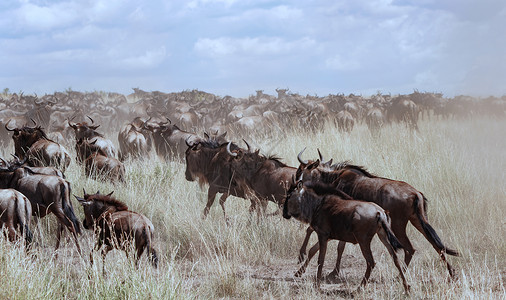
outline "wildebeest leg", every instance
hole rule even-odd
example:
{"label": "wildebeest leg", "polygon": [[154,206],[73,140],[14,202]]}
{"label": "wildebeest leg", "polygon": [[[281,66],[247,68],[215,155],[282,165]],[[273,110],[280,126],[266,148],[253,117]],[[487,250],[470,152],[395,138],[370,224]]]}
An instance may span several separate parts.
{"label": "wildebeest leg", "polygon": [[299,263],[303,262],[306,252],[307,245],[309,241],[311,234],[315,231],[309,226],[306,231],[306,235],[302,245],[299,252],[298,263]]}
{"label": "wildebeest leg", "polygon": [[102,273],[104,277],[105,275],[105,261],[107,253],[113,249],[114,248],[110,245],[106,245],[102,250],[102,259],[103,263],[102,266],[103,271]]}
{"label": "wildebeest leg", "polygon": [[397,238],[402,245],[404,249],[404,259],[405,265],[404,269],[406,269],[409,265],[412,258],[416,250],[415,250],[408,237],[407,236],[406,232],[407,220],[404,220],[392,219],[391,228]]}
{"label": "wildebeest leg", "polygon": [[[225,203],[227,198],[229,194],[227,193],[223,193],[220,198],[219,203],[222,208],[225,220],[227,223],[228,225],[228,218],[226,214],[225,207]],[[214,199],[213,200],[214,202]],[[212,206],[212,203],[211,204]]]}
{"label": "wildebeest leg", "polygon": [[342,257],[343,253],[345,249],[346,242],[340,241],[339,240],[338,247],[338,251],[336,263],[334,270],[330,273],[329,273],[327,277],[332,280],[335,279],[339,278],[340,270],[340,264]]}
{"label": "wildebeest leg", "polygon": [[137,251],[135,259],[135,265],[137,269],[138,269],[140,258],[144,251],[146,247],[145,245],[143,246],[137,246]]}
{"label": "wildebeest leg", "polygon": [[63,225],[59,222],[58,221],[56,236],[56,244],[54,252],[55,252],[55,259],[59,258],[58,257],[57,250],[59,249],[61,240],[61,235],[63,231]]}
{"label": "wildebeest leg", "polygon": [[[203,212],[203,218],[204,220],[207,216],[209,212],[210,208],[213,204],[217,193],[218,193],[218,190],[212,186],[210,186],[208,190],[208,198],[206,206]],[[222,196],[222,198],[224,194],[225,195],[224,193]]]}
{"label": "wildebeest leg", "polygon": [[363,241],[359,243],[361,251],[366,261],[367,265],[366,273],[365,274],[361,283],[361,287],[364,287],[367,283],[370,276],[371,272],[375,265],[374,259],[371,250],[370,245],[371,241],[370,240],[368,241]]}
{"label": "wildebeest leg", "polygon": [[63,230],[63,225],[72,233],[77,249],[80,255],[82,256],[81,248],[80,247],[77,236],[77,232],[75,230],[73,223],[71,223],[67,217],[60,211],[53,211],[59,222],[58,223],[57,244],[55,250],[55,251],[59,248],[60,244],[60,241],[61,233]]}
{"label": "wildebeest leg", "polygon": [[300,277],[305,271],[309,263],[312,258],[319,250],[319,242],[318,242],[314,244],[309,251],[308,256],[305,262],[295,274],[295,277]]}
{"label": "wildebeest leg", "polygon": [[455,272],[452,266],[448,262],[444,253],[444,249],[442,249],[436,245],[432,239],[428,237],[427,236],[419,220],[413,217],[410,221],[420,233],[422,233],[431,244],[436,251],[439,255],[442,260],[446,265],[449,273],[452,278],[455,276]]}
{"label": "wildebeest leg", "polygon": [[326,252],[328,240],[328,237],[324,235],[320,234],[318,236],[319,250],[318,265],[316,283],[317,288],[320,288],[320,286],[322,275],[323,268]]}
{"label": "wildebeest leg", "polygon": [[396,267],[399,271],[403,284],[406,293],[408,293],[410,289],[410,287],[406,281],[404,273],[396,253],[394,249],[388,240],[388,238],[384,231],[379,231],[378,233],[378,237],[379,237],[381,242],[384,244],[392,258]]}

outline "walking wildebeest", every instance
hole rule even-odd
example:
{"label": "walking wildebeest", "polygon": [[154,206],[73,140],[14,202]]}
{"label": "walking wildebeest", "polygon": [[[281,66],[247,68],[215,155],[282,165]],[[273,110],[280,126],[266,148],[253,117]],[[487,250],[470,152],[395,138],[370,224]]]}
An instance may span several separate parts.
{"label": "walking wildebeest", "polygon": [[[334,184],[336,189],[341,190],[353,198],[376,203],[384,209],[390,212],[392,223],[392,230],[403,246],[405,255],[404,262],[408,266],[415,251],[406,233],[406,227],[409,221],[429,241],[445,263],[451,278],[455,274],[453,269],[445,257],[445,253],[454,256],[459,256],[457,251],[448,248],[444,245],[433,227],[428,223],[426,211],[427,207],[427,200],[423,194],[410,185],[404,182],[380,177],[371,174],[361,167],[344,162],[327,167],[320,167],[320,160],[312,161],[306,161],[302,160],[300,151],[298,158],[300,165],[297,171],[297,176],[303,175],[304,181],[317,181]],[[338,248],[338,259],[334,273],[339,274],[339,263],[346,244],[340,241]],[[305,247],[312,231],[308,229],[305,241],[301,249],[301,256],[305,251]]]}
{"label": "walking wildebeest", "polygon": [[[240,148],[234,143],[230,144],[220,139],[211,138],[207,137],[196,142],[185,141],[188,147],[185,153],[186,159],[186,165],[185,176],[186,180],[191,181],[198,180],[200,187],[209,183],[207,202],[206,206],[203,212],[203,217],[205,218],[214,202],[217,193],[222,193],[219,202],[222,208],[225,219],[227,221],[227,217],[224,204],[229,195],[247,199],[243,186],[239,186],[235,180],[228,161],[232,158],[227,152],[227,148],[235,150]],[[250,212],[256,209],[257,205],[256,199],[250,199],[251,203]]]}
{"label": "walking wildebeest", "polygon": [[300,180],[294,182],[288,192],[283,209],[283,217],[288,219],[292,216],[301,222],[309,224],[318,234],[318,242],[310,249],[308,257],[301,268],[297,271],[296,276],[301,276],[313,256],[319,251],[317,276],[316,283],[319,289],[328,240],[334,239],[359,245],[367,264],[367,269],[360,286],[365,286],[375,265],[370,246],[372,238],[377,234],[380,240],[386,247],[400,273],[405,291],[408,293],[410,288],[405,279],[404,274],[396,254],[397,250],[403,248],[390,228],[390,219],[384,210],[374,203],[343,198],[348,196],[337,190],[333,186],[315,182],[308,182],[304,183]]}
{"label": "walking wildebeest", "polygon": [[94,230],[96,238],[96,244],[90,255],[90,263],[93,264],[93,250],[100,250],[102,247],[103,271],[105,275],[105,260],[107,253],[115,248],[125,251],[128,258],[130,247],[134,246],[136,251],[135,260],[136,267],[138,267],[139,260],[146,248],[152,264],[156,268],[158,265],[158,257],[153,245],[153,237],[154,227],[151,221],[143,215],[129,210],[127,205],[111,196],[112,192],[104,196],[98,192],[94,194],[87,194],[83,188],[83,198],[74,195],[83,207],[85,218],[82,225],[86,229]]}
{"label": "walking wildebeest", "polygon": [[59,248],[61,238],[61,234],[65,226],[73,235],[76,246],[81,255],[81,251],[77,237],[80,232],[80,226],[74,212],[70,198],[70,194],[71,190],[69,182],[58,176],[38,174],[33,173],[29,168],[9,165],[5,167],[0,167],[0,188],[12,188],[17,190],[26,196],[30,201],[32,208],[32,215],[41,218],[51,212],[56,216],[58,220],[57,241],[55,251]]}
{"label": "walking wildebeest", "polygon": [[251,192],[253,197],[257,197],[263,205],[266,205],[268,200],[274,202],[279,208],[275,214],[280,212],[281,205],[282,205],[286,196],[286,192],[291,181],[292,176],[295,176],[296,171],[296,167],[291,167],[281,162],[279,158],[272,156],[267,157],[259,154],[259,150],[251,152],[248,145],[248,150],[238,149],[232,151],[227,146],[227,153],[234,158],[229,162],[234,173],[235,181],[244,186],[243,190]]}
{"label": "walking wildebeest", "polygon": [[14,132],[12,138],[14,142],[16,156],[22,159],[27,156],[29,165],[35,167],[52,166],[60,169],[64,172],[70,163],[70,156],[66,149],[61,145],[49,139],[40,126],[31,127],[25,126],[21,128],[16,128],[12,129],[8,128],[9,121],[5,126],[6,130]]}
{"label": "walking wildebeest", "polygon": [[0,189],[0,228],[5,229],[5,234],[10,241],[13,242],[18,239],[16,228],[25,238],[26,246],[29,247],[32,241],[33,236],[28,226],[29,226],[31,220],[32,210],[31,204],[25,195],[14,189]]}
{"label": "walking wildebeest", "polygon": [[76,141],[78,141],[81,139],[85,140],[89,140],[90,144],[94,142],[97,146],[101,148],[105,156],[115,158],[117,157],[117,151],[114,145],[110,140],[105,138],[102,134],[99,133],[95,130],[101,125],[93,125],[94,121],[88,115],[88,117],[92,122],[92,124],[88,124],[87,122],[77,123],[73,124],[68,121],[69,126],[73,128],[74,130]]}
{"label": "walking wildebeest", "polygon": [[103,177],[109,180],[113,183],[121,182],[125,182],[125,167],[119,160],[113,157],[109,157],[104,153],[103,149],[96,145],[96,141],[91,142],[88,140],[79,139],[76,144],[76,151],[78,156],[78,160],[84,162],[85,170],[85,174],[91,178]]}
{"label": "walking wildebeest", "polygon": [[151,124],[147,124],[143,127],[152,132],[152,138],[156,153],[160,158],[174,160],[182,158],[187,148],[185,141],[192,143],[198,142],[201,138],[195,134],[182,130],[176,125],[171,123],[168,118],[166,122],[160,122],[154,126]]}

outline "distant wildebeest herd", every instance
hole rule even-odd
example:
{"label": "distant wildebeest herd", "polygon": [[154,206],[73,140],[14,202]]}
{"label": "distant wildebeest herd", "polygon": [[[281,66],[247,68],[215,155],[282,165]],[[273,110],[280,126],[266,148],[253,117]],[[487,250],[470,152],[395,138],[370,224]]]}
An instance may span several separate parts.
{"label": "distant wildebeest herd", "polygon": [[[40,218],[51,212],[58,218],[56,250],[60,244],[61,234],[65,227],[72,233],[78,252],[82,255],[78,237],[82,231],[71,201],[72,189],[64,174],[72,160],[64,145],[73,140],[77,164],[81,165],[88,177],[121,185],[126,181],[125,165],[129,160],[147,158],[153,150],[161,159],[182,161],[186,163],[185,178],[208,187],[208,198],[202,216],[207,216],[217,194],[222,193],[219,201],[226,221],[225,201],[230,195],[250,201],[250,212],[256,212],[258,218],[265,214],[270,200],[279,208],[272,215],[282,214],[287,219],[292,217],[308,225],[307,233],[299,254],[299,262],[305,262],[294,276],[301,276],[314,255],[319,251],[317,281],[320,285],[328,239],[339,240],[336,268],[327,277],[331,279],[340,276],[340,263],[346,242],[359,245],[368,266],[361,285],[365,285],[375,264],[370,247],[371,240],[376,234],[387,249],[400,273],[405,291],[410,289],[403,273],[416,252],[406,234],[407,223],[411,223],[430,243],[447,266],[450,276],[454,278],[455,272],[446,258],[446,254],[457,256],[458,252],[445,246],[427,219],[427,200],[423,194],[407,183],[373,175],[364,168],[345,162],[332,164],[332,160],[325,161],[320,153],[316,160],[303,160],[301,151],[297,157],[300,166],[287,166],[278,157],[262,155],[243,140],[243,147],[227,139],[227,125],[244,120],[251,110],[264,110],[261,119],[278,123],[304,120],[300,125],[310,130],[321,129],[326,120],[318,109],[330,109],[331,105],[342,107],[335,115],[335,125],[344,132],[353,130],[354,123],[360,115],[372,131],[395,119],[406,123],[412,130],[418,130],[418,117],[423,114],[413,96],[393,97],[388,102],[383,94],[374,96],[385,100],[362,105],[359,96],[352,101],[335,96],[335,104],[328,99],[308,96],[304,98],[279,89],[278,102],[258,90],[255,104],[241,106],[238,100],[233,110],[224,116],[225,104],[236,103],[230,98],[216,99],[205,93],[192,91],[179,94],[146,93],[136,89],[135,96],[142,99],[132,104],[117,95],[108,95],[112,100],[108,103],[97,99],[97,95],[71,92],[27,99],[16,95],[9,104],[9,109],[25,107],[24,113],[7,116],[3,108],[0,118],[7,137],[14,142],[13,159],[0,159],[0,197],[1,223],[9,240],[14,241],[23,236],[28,249],[32,248],[33,235],[30,229],[31,215]],[[102,259],[113,248],[126,250],[134,246],[136,263],[145,250],[154,266],[158,266],[158,256],[153,243],[154,226],[144,215],[129,210],[126,204],[109,194],[83,192],[83,196],[74,196],[82,206],[85,217],[83,228],[94,230],[96,237],[95,250],[102,250]],[[98,128],[102,126],[117,132],[119,149]],[[312,232],[317,232],[318,240],[305,260],[307,243]],[[191,132],[196,124],[212,128],[202,136]],[[131,118],[120,128],[109,119]],[[404,249],[404,266],[399,262],[396,251]],[[417,96],[439,99],[437,95],[415,92]],[[34,101],[33,108],[26,110],[30,101]],[[193,100],[192,96],[201,97],[200,102]],[[282,113],[275,112],[289,107],[294,106]],[[386,104],[392,111],[385,114]],[[503,105],[504,99],[499,99],[497,105]],[[68,108],[54,109],[59,104]],[[103,110],[111,114],[104,118]],[[48,134],[45,128],[54,128]],[[163,114],[170,108],[171,114]],[[364,108],[371,106],[367,113]]]}

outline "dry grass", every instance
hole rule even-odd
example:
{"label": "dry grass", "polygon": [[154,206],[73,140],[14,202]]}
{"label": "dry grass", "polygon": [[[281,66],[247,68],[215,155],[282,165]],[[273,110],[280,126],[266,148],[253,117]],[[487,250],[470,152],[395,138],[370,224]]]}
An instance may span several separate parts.
{"label": "dry grass", "polygon": [[[86,232],[80,239],[85,258],[79,257],[70,238],[55,260],[52,255],[55,242],[55,218],[50,216],[33,225],[37,245],[33,256],[26,256],[22,247],[0,239],[0,299],[43,299],[66,298],[101,299],[105,298],[160,299],[226,298],[239,299],[269,299],[274,298],[295,299],[348,298],[357,287],[365,270],[365,263],[357,246],[348,245],[343,260],[344,281],[339,284],[323,284],[324,294],[314,289],[313,282],[316,271],[316,258],[302,279],[293,279],[293,273],[297,270],[296,257],[306,229],[295,220],[286,221],[279,216],[257,220],[248,213],[249,201],[231,196],[226,204],[231,226],[226,226],[220,206],[216,202],[206,220],[201,218],[206,199],[206,190],[200,190],[196,182],[187,182],[184,177],[185,163],[161,161],[154,157],[146,161],[128,161],[126,184],[114,186],[108,183],[87,179],[74,161],[66,174],[75,194],[82,196],[82,190],[108,192],[114,190],[117,198],[126,202],[132,210],[143,213],[153,221],[156,229],[155,245],[161,258],[159,270],[154,270],[144,257],[138,271],[122,252],[112,251],[106,259],[107,276],[102,278],[100,255],[96,254],[94,267],[89,266],[88,255],[93,243],[92,233]],[[424,193],[429,200],[429,218],[446,245],[459,251],[463,256],[448,258],[458,272],[458,278],[450,282],[446,269],[428,242],[410,226],[408,233],[417,251],[407,273],[407,278],[412,287],[411,296],[405,296],[393,262],[377,239],[372,243],[376,265],[367,288],[352,296],[361,299],[429,298],[454,299],[474,299],[505,298],[506,254],[506,222],[504,216],[506,209],[506,139],[505,134],[506,120],[422,121],[419,133],[412,133],[402,126],[393,126],[382,129],[380,136],[372,137],[366,127],[359,124],[350,135],[341,134],[332,126],[326,126],[324,132],[314,134],[306,132],[290,133],[274,132],[267,137],[261,134],[246,139],[267,154],[278,154],[288,165],[297,166],[296,154],[304,147],[308,147],[303,157],[317,158],[317,146],[326,158],[333,157],[335,161],[350,160],[381,176],[406,181]],[[330,272],[335,261],[336,242],[331,242],[324,269]],[[80,220],[83,212],[75,200],[74,207]],[[3,149],[3,157],[7,157],[12,148]]]}

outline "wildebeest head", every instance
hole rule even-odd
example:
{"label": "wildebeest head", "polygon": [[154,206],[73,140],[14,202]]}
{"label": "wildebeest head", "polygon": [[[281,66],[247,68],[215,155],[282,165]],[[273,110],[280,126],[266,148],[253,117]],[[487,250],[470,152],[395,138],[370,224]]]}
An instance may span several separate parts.
{"label": "wildebeest head", "polygon": [[74,196],[83,207],[85,218],[83,221],[83,227],[86,229],[92,229],[96,221],[102,218],[106,217],[107,214],[112,213],[116,211],[129,210],[127,205],[111,196],[114,193],[112,192],[106,195],[100,194],[99,190],[94,194],[87,194],[83,188],[83,197]]}
{"label": "wildebeest head", "polygon": [[283,217],[289,220],[292,216],[298,218],[301,214],[301,208],[302,194],[304,193],[302,177],[300,175],[299,180],[295,180],[295,177],[292,177],[292,182],[289,189],[288,189],[286,198],[283,205]]}
{"label": "wildebeest head", "polygon": [[10,120],[5,125],[6,130],[14,132],[12,138],[14,142],[15,148],[15,153],[17,157],[23,158],[27,150],[36,142],[42,139],[50,140],[49,139],[43,129],[39,126],[32,127],[24,126],[21,128],[16,128],[12,129],[8,127]]}
{"label": "wildebeest head", "polygon": [[93,119],[88,116],[88,118],[92,121],[91,125],[86,122],[78,123],[71,123],[68,119],[68,123],[70,127],[74,129],[76,140],[83,139],[90,139],[97,136],[102,136],[100,137],[104,136],[96,131],[96,129],[101,125],[94,125],[94,123]]}

